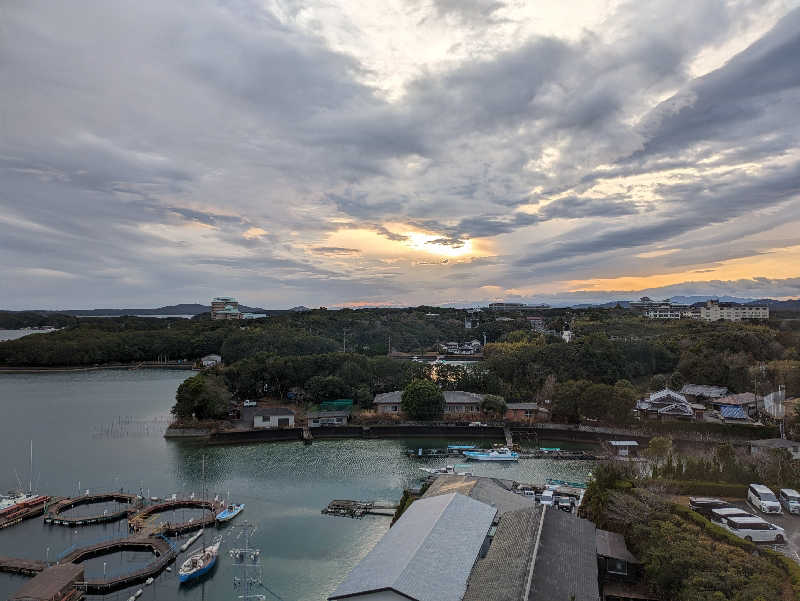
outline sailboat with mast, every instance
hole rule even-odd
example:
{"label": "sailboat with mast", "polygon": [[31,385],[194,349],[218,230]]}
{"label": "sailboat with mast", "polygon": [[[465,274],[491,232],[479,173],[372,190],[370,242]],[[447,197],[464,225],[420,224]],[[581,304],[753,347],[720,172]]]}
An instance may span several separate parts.
{"label": "sailboat with mast", "polygon": [[[33,442],[31,439],[30,446],[30,475],[28,491],[26,492],[19,491],[10,493],[4,496],[0,496],[0,518],[11,519],[18,513],[27,508],[41,504],[49,500],[48,496],[35,494],[33,491]],[[20,490],[24,486],[20,482]]]}
{"label": "sailboat with mast", "polygon": [[[202,548],[190,553],[188,557],[181,566],[179,570],[179,579],[180,583],[186,583],[200,578],[212,570],[217,561],[221,539],[217,539],[210,545],[206,547],[205,540],[205,531],[201,536],[202,542]],[[206,499],[205,488],[205,458],[204,455],[202,464],[204,489],[202,498]]]}

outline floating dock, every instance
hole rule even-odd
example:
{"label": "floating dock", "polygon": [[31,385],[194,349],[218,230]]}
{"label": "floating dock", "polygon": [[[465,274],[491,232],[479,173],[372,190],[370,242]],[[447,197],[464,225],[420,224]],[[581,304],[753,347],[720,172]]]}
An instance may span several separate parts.
{"label": "floating dock", "polygon": [[[122,493],[100,493],[102,494],[86,495],[64,499],[50,505],[45,515],[44,520],[45,524],[62,525],[71,527],[117,521],[130,517],[140,510],[143,500],[137,495]],[[59,514],[78,506],[103,502],[116,502],[129,505],[129,507],[112,513],[105,513],[92,516],[71,518]]]}
{"label": "floating dock", "polygon": [[389,502],[373,501],[341,500],[333,500],[328,505],[321,513],[324,515],[329,515],[359,519],[366,515],[378,515],[391,517],[394,516],[398,506]]}
{"label": "floating dock", "polygon": [[51,497],[45,496],[41,502],[34,505],[27,506],[19,509],[0,518],[0,530],[17,524],[25,520],[42,515],[46,510],[49,505],[55,502],[61,501],[64,497]]}
{"label": "floating dock", "polygon": [[33,576],[43,571],[47,566],[46,562],[41,561],[21,559],[6,557],[0,557],[0,572],[29,576]]}
{"label": "floating dock", "polygon": [[[216,522],[216,514],[224,508],[224,503],[216,501],[183,499],[166,501],[144,508],[129,520],[129,530],[134,533],[146,534],[152,536],[159,534],[168,536],[172,536],[199,529],[214,526]],[[182,508],[197,509],[204,509],[210,512],[209,516],[180,523],[174,523],[166,522],[157,524],[153,523],[154,516],[158,513]]]}

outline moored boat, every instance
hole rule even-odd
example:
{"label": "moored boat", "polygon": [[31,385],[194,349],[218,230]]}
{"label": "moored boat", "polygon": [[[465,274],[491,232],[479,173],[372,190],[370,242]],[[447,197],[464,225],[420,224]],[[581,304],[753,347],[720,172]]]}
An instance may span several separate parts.
{"label": "moored boat", "polygon": [[27,508],[45,502],[49,497],[30,493],[16,493],[0,498],[0,517],[7,516],[21,509]]}
{"label": "moored boat", "polygon": [[479,461],[517,461],[519,458],[519,454],[508,449],[508,448],[503,447],[486,451],[464,451],[464,456]]}
{"label": "moored boat", "polygon": [[245,504],[232,504],[228,505],[225,509],[216,515],[216,520],[219,522],[224,522],[229,521],[236,517],[240,513],[244,510]]}
{"label": "moored boat", "polygon": [[184,561],[179,570],[179,580],[182,583],[197,579],[208,573],[214,566],[217,560],[220,545],[220,541],[218,541],[193,553]]}

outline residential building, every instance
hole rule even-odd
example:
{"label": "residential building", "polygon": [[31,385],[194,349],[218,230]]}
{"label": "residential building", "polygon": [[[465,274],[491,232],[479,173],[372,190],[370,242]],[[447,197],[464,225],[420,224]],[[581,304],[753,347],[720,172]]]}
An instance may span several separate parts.
{"label": "residential building", "polygon": [[657,600],[641,582],[643,575],[642,564],[627,548],[624,538],[621,534],[604,530],[597,528],[596,533],[596,550],[599,576],[603,601],[653,601]]}
{"label": "residential building", "polygon": [[564,330],[561,334],[561,336],[564,342],[569,343],[573,340],[574,336],[573,337],[573,332],[569,330]]}
{"label": "residential building", "polygon": [[533,305],[524,303],[504,302],[497,302],[488,304],[488,309],[491,311],[506,311],[510,312],[517,311],[524,311],[548,309],[550,306],[546,304],[541,304]]}
{"label": "residential building", "polygon": [[537,332],[543,332],[545,329],[545,322],[543,317],[539,316],[531,316],[526,318],[530,325],[531,329]]}
{"label": "residential building", "polygon": [[329,601],[348,599],[356,601],[461,601],[467,588],[467,582],[473,567],[485,547],[497,510],[491,506],[456,492],[415,501],[370,551],[350,572],[329,597]]}
{"label": "residential building", "polygon": [[200,361],[204,368],[212,367],[222,362],[222,357],[217,354],[210,354],[201,358]]}
{"label": "residential building", "polygon": [[744,319],[757,320],[765,320],[769,319],[769,307],[766,305],[743,305],[735,303],[721,302],[717,300],[709,300],[704,304],[696,305],[692,308],[695,310],[695,318],[707,321],[716,321],[720,320],[739,321]]}
{"label": "residential building", "polygon": [[[445,398],[445,405],[444,412],[447,414],[470,413],[474,414],[480,412],[480,405],[484,398],[484,395],[469,392],[459,391],[442,391]],[[375,396],[374,400],[378,413],[398,413],[402,412],[401,404],[403,391],[397,391],[379,394]]]}
{"label": "residential building", "polygon": [[241,319],[241,315],[238,301],[232,297],[214,297],[211,302],[211,316],[213,320]]}
{"label": "residential building", "polygon": [[637,457],[639,444],[637,441],[627,440],[611,440],[609,442],[617,457]]}
{"label": "residential building", "polygon": [[662,301],[655,301],[647,297],[642,297],[639,301],[635,301],[630,303],[631,308],[638,311],[644,316],[651,319],[679,319],[687,316],[691,309],[686,305],[672,303],[669,298]]}
{"label": "residential building", "polygon": [[747,392],[725,396],[711,400],[710,404],[721,412],[724,407],[732,407],[741,408],[744,418],[749,417],[754,417],[757,413],[757,400],[754,393]]}
{"label": "residential building", "polygon": [[253,319],[257,319],[266,318],[268,314],[260,313],[242,313],[241,315],[241,319],[248,320]]}
{"label": "residential building", "polygon": [[778,438],[773,439],[769,439],[753,440],[749,441],[751,455],[768,455],[771,450],[782,449],[786,449],[795,460],[800,459],[800,442]]}
{"label": "residential building", "polygon": [[518,403],[508,403],[505,415],[505,420],[513,422],[532,422],[536,420],[540,412],[547,413],[543,410],[540,410],[537,402],[520,402]]}
{"label": "residential building", "polygon": [[706,402],[726,396],[729,390],[725,387],[703,385],[689,384],[685,384],[680,391],[690,402]]}
{"label": "residential building", "polygon": [[277,428],[294,427],[295,423],[295,413],[290,409],[282,407],[270,407],[256,410],[253,414],[253,428],[268,428],[273,429]]}
{"label": "residential building", "polygon": [[673,418],[694,419],[694,411],[685,396],[668,388],[662,390],[651,394],[647,398],[637,401],[636,408],[640,415],[658,419],[667,418]]}
{"label": "residential building", "polygon": [[351,413],[348,409],[347,411],[322,411],[310,413],[307,416],[308,427],[335,426],[347,426]]}

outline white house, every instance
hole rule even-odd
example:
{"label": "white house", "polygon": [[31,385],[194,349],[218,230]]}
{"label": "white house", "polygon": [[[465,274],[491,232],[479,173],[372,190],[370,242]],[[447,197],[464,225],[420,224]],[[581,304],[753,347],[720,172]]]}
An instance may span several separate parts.
{"label": "white house", "polygon": [[640,414],[658,418],[667,417],[685,418],[694,419],[694,410],[684,395],[668,388],[664,389],[650,394],[648,398],[642,399],[638,401],[636,407]]}
{"label": "white house", "polygon": [[212,367],[222,362],[222,357],[217,354],[210,354],[201,358],[201,363],[203,367]]}
{"label": "white house", "polygon": [[277,428],[294,427],[295,423],[295,415],[293,411],[287,408],[281,407],[269,407],[260,409],[254,412],[253,423],[253,428],[268,428],[273,429]]}

